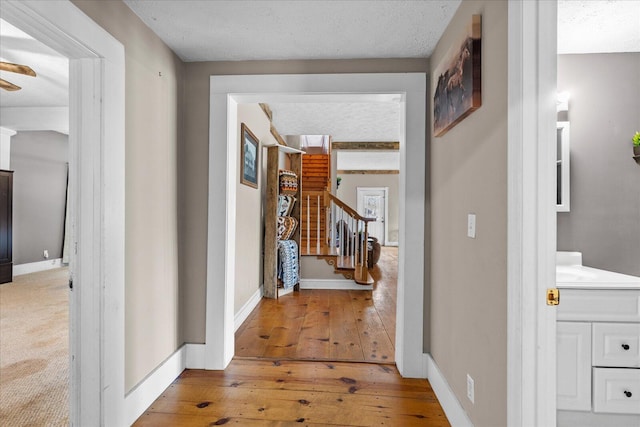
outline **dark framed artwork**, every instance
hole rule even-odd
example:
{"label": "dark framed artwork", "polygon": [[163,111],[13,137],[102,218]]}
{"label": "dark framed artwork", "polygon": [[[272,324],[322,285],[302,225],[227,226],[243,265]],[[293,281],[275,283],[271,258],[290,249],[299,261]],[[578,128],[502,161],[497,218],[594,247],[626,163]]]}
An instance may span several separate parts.
{"label": "dark framed artwork", "polygon": [[433,86],[435,90],[433,101],[433,123],[434,135],[438,137],[443,135],[470,114],[482,105],[481,88],[481,15],[473,15],[470,24],[466,30],[466,34],[461,35],[461,41],[452,46],[434,72],[434,79]]}
{"label": "dark framed artwork", "polygon": [[260,152],[259,147],[259,140],[243,122],[241,125],[241,157],[240,180],[241,183],[254,188],[258,188],[259,164],[259,156]]}

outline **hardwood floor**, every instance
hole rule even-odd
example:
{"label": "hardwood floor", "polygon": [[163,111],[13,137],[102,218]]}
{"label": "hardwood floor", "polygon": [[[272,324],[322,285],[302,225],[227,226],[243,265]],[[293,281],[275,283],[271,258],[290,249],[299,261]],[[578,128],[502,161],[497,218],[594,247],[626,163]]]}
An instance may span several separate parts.
{"label": "hardwood floor", "polygon": [[276,300],[264,298],[236,333],[235,354],[237,358],[249,357],[275,359],[348,361],[383,363],[394,363],[395,343],[397,276],[397,248],[384,247],[378,264],[370,271],[375,280],[373,291],[302,290],[283,296]]}
{"label": "hardwood floor", "polygon": [[264,299],[236,334],[236,357],[224,371],[185,370],[133,425],[139,427],[239,425],[246,426],[451,426],[427,380],[401,378],[394,364],[395,323],[397,276],[397,248],[384,248],[378,266],[371,272],[376,280],[373,291],[304,291],[284,296],[277,300]]}
{"label": "hardwood floor", "polygon": [[186,370],[137,421],[134,426],[139,427],[239,425],[244,426],[428,426],[437,427],[450,425],[427,380],[401,378],[394,366],[364,363],[239,360],[235,358],[225,371]]}

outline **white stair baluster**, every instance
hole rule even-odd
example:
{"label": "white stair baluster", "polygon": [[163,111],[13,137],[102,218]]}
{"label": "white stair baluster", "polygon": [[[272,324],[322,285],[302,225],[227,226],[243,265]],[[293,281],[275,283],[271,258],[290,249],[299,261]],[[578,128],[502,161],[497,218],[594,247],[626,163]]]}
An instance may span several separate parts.
{"label": "white stair baluster", "polygon": [[321,209],[320,196],[317,196],[317,247],[317,251],[316,253],[320,254],[320,233],[321,235],[320,225]]}

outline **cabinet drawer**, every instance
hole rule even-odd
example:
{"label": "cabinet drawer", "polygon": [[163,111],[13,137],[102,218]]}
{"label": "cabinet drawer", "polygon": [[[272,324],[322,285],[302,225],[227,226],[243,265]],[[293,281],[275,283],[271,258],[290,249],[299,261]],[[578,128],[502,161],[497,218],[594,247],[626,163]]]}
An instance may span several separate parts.
{"label": "cabinet drawer", "polygon": [[593,352],[592,357],[594,366],[627,367],[632,368],[636,368],[640,367],[640,323],[636,324],[617,323],[593,323]]}
{"label": "cabinet drawer", "polygon": [[640,369],[600,368],[593,368],[593,412],[600,413],[640,414]]}
{"label": "cabinet drawer", "polygon": [[573,289],[560,289],[560,304],[558,307],[557,316],[558,320],[580,321],[629,322],[640,322],[640,290],[595,290]]}

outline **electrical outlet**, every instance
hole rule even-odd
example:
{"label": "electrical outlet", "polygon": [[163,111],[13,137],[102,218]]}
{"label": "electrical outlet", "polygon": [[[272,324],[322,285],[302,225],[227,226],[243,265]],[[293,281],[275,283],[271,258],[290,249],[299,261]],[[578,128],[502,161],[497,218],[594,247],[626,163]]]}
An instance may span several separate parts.
{"label": "electrical outlet", "polygon": [[43,258],[47,259],[49,258],[49,254],[48,250],[45,249],[43,252]]}
{"label": "electrical outlet", "polygon": [[472,213],[471,213],[469,214],[468,215],[468,225],[467,236],[471,238],[475,238],[476,236],[476,215]]}
{"label": "electrical outlet", "polygon": [[471,376],[467,373],[467,396],[471,403],[474,403],[474,381]]}

